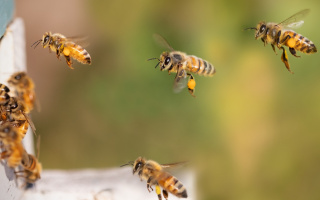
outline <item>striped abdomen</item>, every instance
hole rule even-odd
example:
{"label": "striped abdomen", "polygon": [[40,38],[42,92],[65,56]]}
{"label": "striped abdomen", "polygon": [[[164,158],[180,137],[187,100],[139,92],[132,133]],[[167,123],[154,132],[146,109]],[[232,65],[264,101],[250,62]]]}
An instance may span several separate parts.
{"label": "striped abdomen", "polygon": [[315,46],[312,41],[309,40],[303,36],[294,32],[295,31],[285,31],[283,35],[283,38],[287,37],[288,34],[290,37],[285,44],[287,46],[290,48],[293,48],[304,53],[310,54],[318,52]]}
{"label": "striped abdomen", "polygon": [[28,154],[23,160],[22,158],[22,162],[21,162],[24,168],[30,171],[33,171],[36,167],[37,163],[37,159],[33,156],[30,154]]}
{"label": "striped abdomen", "polygon": [[84,64],[91,64],[91,58],[88,52],[83,48],[79,45],[76,44],[72,42],[67,42],[65,45],[63,52],[66,56],[69,56]]}
{"label": "striped abdomen", "polygon": [[201,75],[207,76],[211,76],[215,74],[215,69],[212,64],[202,59],[195,56],[188,56],[187,65],[186,67],[188,71]]}
{"label": "striped abdomen", "polygon": [[158,179],[157,179],[160,186],[167,191],[168,191],[174,195],[181,198],[187,198],[187,193],[186,189],[183,185],[179,180],[168,173],[166,172],[164,172],[159,175]]}

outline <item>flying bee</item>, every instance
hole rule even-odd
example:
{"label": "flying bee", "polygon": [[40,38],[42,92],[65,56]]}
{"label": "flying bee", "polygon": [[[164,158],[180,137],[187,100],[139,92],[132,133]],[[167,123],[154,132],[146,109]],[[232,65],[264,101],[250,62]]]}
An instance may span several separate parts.
{"label": "flying bee", "polygon": [[[160,55],[160,59],[158,58],[152,58],[147,60],[152,60],[156,59],[159,61],[155,68],[159,65],[161,71],[168,70],[169,75],[172,72],[177,73],[174,82],[174,87],[173,85],[174,92],[180,92],[183,88],[187,86],[190,94],[195,97],[194,92],[196,84],[194,77],[191,73],[194,73],[199,75],[208,76],[213,76],[216,72],[215,68],[209,62],[197,57],[193,55],[188,55],[185,53],[179,51],[175,51],[169,44],[162,36],[156,34],[154,36],[157,41],[164,46],[170,50],[170,52],[164,52]],[[186,84],[186,81],[188,76],[190,78]]]}
{"label": "flying bee", "polygon": [[163,199],[162,198],[161,193],[161,187],[163,188],[162,193],[165,199],[168,199],[168,192],[169,192],[176,196],[180,198],[187,198],[187,193],[186,189],[180,181],[176,178],[164,170],[164,168],[169,168],[181,164],[181,163],[168,164],[162,165],[152,160],[147,160],[139,156],[134,162],[132,161],[126,164],[121,166],[129,165],[133,165],[133,174],[139,173],[138,174],[141,180],[147,180],[147,188],[149,192],[153,191],[152,185],[155,185],[156,192],[159,200]]}
{"label": "flying bee", "polygon": [[59,60],[61,53],[66,59],[66,61],[68,65],[71,69],[73,69],[72,64],[71,58],[72,58],[84,64],[91,64],[91,58],[88,52],[82,47],[74,42],[73,43],[74,38],[68,38],[63,35],[59,33],[55,33],[53,34],[50,32],[46,32],[43,36],[41,40],[36,41],[32,46],[36,44],[36,46],[35,47],[42,43],[43,48],[49,47],[49,52],[51,51],[56,52],[56,55]]}
{"label": "flying bee", "polygon": [[27,110],[31,111],[34,107],[34,105],[36,101],[36,97],[34,87],[34,83],[30,77],[24,72],[23,71],[21,72],[17,72],[15,73],[9,78],[8,83],[12,88],[14,88],[18,98],[22,100],[25,104],[27,108]]}
{"label": "flying bee", "polygon": [[0,140],[2,143],[0,147],[1,149],[0,159],[6,159],[7,161],[7,165],[10,167],[14,168],[20,165],[23,155],[24,151],[21,140],[22,140],[21,136],[18,133],[16,128],[10,125],[12,124],[8,123],[5,123],[1,125],[0,130]]}
{"label": "flying bee", "polygon": [[40,175],[42,170],[42,166],[40,162],[38,161],[39,157],[40,140],[40,136],[38,137],[37,148],[37,157],[33,156],[34,155],[29,154],[25,151],[24,150],[23,156],[21,162],[23,169],[22,171],[18,171],[14,173],[18,176],[16,177],[21,177],[25,178],[26,182],[29,183],[33,184],[34,183],[39,179],[40,179]]}
{"label": "flying bee", "polygon": [[265,45],[269,43],[271,44],[273,50],[277,55],[275,45],[278,49],[282,49],[283,51],[281,58],[282,61],[285,65],[288,71],[292,73],[288,60],[288,56],[284,47],[282,46],[288,46],[291,54],[296,57],[301,57],[296,55],[296,50],[308,54],[312,54],[317,52],[317,49],[314,44],[310,40],[299,34],[289,29],[300,27],[305,22],[301,19],[307,15],[310,11],[309,9],[305,9],[293,15],[280,23],[269,22],[267,23],[263,21],[259,23],[256,27],[246,29],[252,29],[256,30],[255,33],[255,39],[261,39],[264,44]]}

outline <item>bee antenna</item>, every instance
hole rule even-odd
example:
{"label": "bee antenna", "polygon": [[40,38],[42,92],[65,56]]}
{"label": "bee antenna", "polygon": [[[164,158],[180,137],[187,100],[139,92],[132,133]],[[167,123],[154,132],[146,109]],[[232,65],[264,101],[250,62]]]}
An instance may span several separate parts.
{"label": "bee antenna", "polygon": [[243,29],[244,30],[257,30],[257,28],[255,27],[251,27]]}
{"label": "bee antenna", "polygon": [[[40,43],[42,41],[42,39],[38,40],[31,45],[31,47],[34,46],[36,44],[36,46],[34,48],[36,48]],[[37,44],[36,43],[37,43]]]}
{"label": "bee antenna", "polygon": [[157,59],[160,63],[160,59],[158,58],[151,58],[149,59],[146,60],[148,61]]}
{"label": "bee antenna", "polygon": [[129,165],[133,165],[135,163],[133,161],[129,161],[129,162],[120,166],[121,167],[123,167]]}
{"label": "bee antenna", "polygon": [[155,60],[155,59],[159,61],[155,67],[156,69],[157,67],[160,63],[160,59],[158,58],[151,58],[146,61],[154,60]]}

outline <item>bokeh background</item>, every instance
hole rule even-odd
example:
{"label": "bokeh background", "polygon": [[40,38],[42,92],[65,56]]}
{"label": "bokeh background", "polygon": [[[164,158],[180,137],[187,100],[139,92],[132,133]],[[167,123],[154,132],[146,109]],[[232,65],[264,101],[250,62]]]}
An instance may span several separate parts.
{"label": "bokeh background", "polygon": [[[40,159],[45,169],[106,168],[116,167],[140,156],[165,163],[189,160],[197,175],[197,188],[199,199],[275,199],[320,199],[319,185],[320,147],[320,77],[319,54],[302,56],[298,59],[289,54],[289,59],[294,75],[289,73],[280,59],[280,51],[276,56],[270,46],[264,47],[262,41],[255,41],[253,31],[242,31],[247,27],[253,27],[261,20],[279,22],[305,8],[310,8],[311,12],[305,19],[305,25],[297,31],[310,39],[319,47],[320,43],[319,33],[320,1],[312,0],[255,1],[251,0],[151,1],[145,0],[127,1],[81,0],[30,1],[16,0],[16,16],[24,18],[26,31],[28,71],[36,84],[36,90],[41,106],[41,112],[34,111],[32,115],[38,134],[42,135]],[[149,58],[158,57],[165,49],[155,43],[152,36],[155,32],[164,36],[175,49],[196,55],[211,62],[216,67],[217,73],[213,78],[197,77],[196,98],[191,97],[186,89],[177,95],[172,92],[173,76],[154,68],[156,61],[145,61]],[[86,48],[92,57],[92,66],[84,65],[74,62],[75,70],[69,70],[63,58],[60,62],[54,54],[39,46],[35,49],[29,47],[47,31],[58,32],[68,36],[89,36],[90,45]]]}

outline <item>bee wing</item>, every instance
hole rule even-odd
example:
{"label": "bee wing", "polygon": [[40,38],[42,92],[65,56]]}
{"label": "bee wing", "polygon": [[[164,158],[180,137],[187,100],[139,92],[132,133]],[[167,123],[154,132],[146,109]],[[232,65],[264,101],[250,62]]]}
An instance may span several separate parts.
{"label": "bee wing", "polygon": [[89,46],[88,37],[89,36],[71,36],[73,37],[68,37],[67,36],[66,41],[68,45],[68,42],[74,43],[80,45],[81,47],[85,47]]}
{"label": "bee wing", "polygon": [[181,90],[187,86],[187,74],[185,70],[181,68],[179,68],[177,72],[176,76],[174,80],[173,91],[176,93],[180,92]]}
{"label": "bee wing", "polygon": [[307,15],[309,14],[310,10],[311,9],[307,9],[303,10],[291,16],[285,20],[278,24],[278,25],[282,25],[283,27],[292,29],[293,28],[298,28],[302,26],[304,22],[302,19]]}
{"label": "bee wing", "polygon": [[181,162],[173,163],[165,164],[161,164],[161,167],[164,168],[170,168],[179,167],[184,165],[189,162],[187,161],[183,161]]}
{"label": "bee wing", "polygon": [[161,46],[170,50],[170,51],[174,51],[174,50],[165,38],[158,34],[153,34],[153,37],[156,42]]}
{"label": "bee wing", "polygon": [[23,112],[22,113],[29,124],[31,128],[33,133],[36,135],[36,131],[35,133],[36,129],[34,123],[32,121],[28,115],[29,114],[27,114]]}

